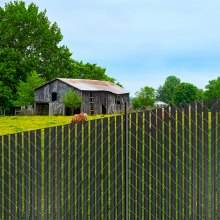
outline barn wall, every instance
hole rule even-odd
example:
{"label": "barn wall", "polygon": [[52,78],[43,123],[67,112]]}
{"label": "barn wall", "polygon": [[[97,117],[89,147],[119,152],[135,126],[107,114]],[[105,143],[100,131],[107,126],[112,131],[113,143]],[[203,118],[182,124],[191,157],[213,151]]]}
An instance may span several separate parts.
{"label": "barn wall", "polygon": [[[36,106],[40,103],[48,103],[49,105],[49,114],[52,115],[56,114],[60,114],[64,115],[65,113],[65,107],[62,100],[65,94],[69,89],[73,89],[74,88],[66,84],[59,80],[55,80],[36,90],[35,93],[35,100]],[[94,95],[94,114],[102,114],[103,112],[103,106],[105,106],[106,112],[108,114],[113,114],[122,112],[124,109],[124,104],[125,102],[129,102],[129,94],[118,95],[108,92],[104,92],[98,91],[100,92],[92,92]],[[91,102],[90,96],[91,92],[89,91],[81,91],[77,89],[74,89],[79,96],[82,96],[83,100],[80,111],[86,113],[90,115],[91,114],[90,107],[90,100]],[[57,100],[53,102],[52,101],[52,93],[57,93]],[[120,105],[118,105],[116,100],[117,96],[120,103]]]}

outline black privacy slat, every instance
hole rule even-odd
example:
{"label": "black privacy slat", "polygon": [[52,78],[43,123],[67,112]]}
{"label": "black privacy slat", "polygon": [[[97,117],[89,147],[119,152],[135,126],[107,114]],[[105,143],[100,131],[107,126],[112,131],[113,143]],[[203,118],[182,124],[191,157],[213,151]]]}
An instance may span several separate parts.
{"label": "black privacy slat", "polygon": [[[30,211],[30,199],[29,201],[30,193],[30,174],[30,137],[29,132],[24,132],[24,166],[24,187],[25,191],[24,198],[25,206],[24,204],[25,212],[25,217],[27,220],[30,216],[29,217]],[[39,161],[41,164],[41,161],[39,157]]]}
{"label": "black privacy slat", "polygon": [[142,170],[143,172],[142,166],[143,148],[143,112],[139,112],[138,115],[138,128],[139,126],[138,132],[137,149],[137,165],[138,169],[137,174],[137,183],[138,181],[137,188],[137,214],[138,218],[142,219],[142,194],[143,196],[142,189],[142,183],[144,183],[144,181],[142,179]]}
{"label": "black privacy slat", "polygon": [[158,146],[158,152],[157,150],[158,156],[158,160],[157,164],[158,170],[157,168],[158,188],[158,192],[157,215],[158,219],[162,219],[162,202],[163,184],[162,180],[163,172],[162,174],[163,168],[163,158],[162,154],[163,150],[163,143],[162,145],[163,136],[162,138],[163,132],[163,123],[162,112],[162,108],[161,108],[157,110],[157,124]]}
{"label": "black privacy slat", "polygon": [[185,219],[189,219],[189,199],[190,195],[189,180],[189,169],[190,171],[189,165],[190,167],[189,160],[190,156],[189,151],[189,142],[190,144],[189,137],[189,106],[185,104],[184,107],[184,217]]}
{"label": "black privacy slat", "polygon": [[191,121],[190,119],[191,125],[191,150],[192,168],[191,172],[192,180],[191,188],[192,192],[192,208],[191,206],[192,212],[192,218],[195,219],[197,215],[197,206],[196,208],[197,202],[197,168],[197,160],[196,155],[197,151],[196,138],[196,123],[197,125],[196,118],[196,110],[197,106],[196,106],[195,102],[191,104]]}
{"label": "black privacy slat", "polygon": [[89,157],[89,129],[88,122],[85,122],[84,125],[84,165],[83,169],[84,175],[83,174],[84,189],[84,193],[83,198],[84,196],[84,212],[83,219],[88,219],[89,209],[88,211],[89,205],[88,197],[89,187],[89,169],[89,165],[88,161]]}
{"label": "black privacy slat", "polygon": [[22,133],[18,133],[17,136],[17,217],[18,219],[22,219]]}
{"label": "black privacy slat", "polygon": [[121,116],[117,116],[116,119],[116,131],[117,141],[116,139],[117,148],[116,153],[117,151],[117,206],[117,219],[122,219],[122,214],[123,212],[122,207],[123,197],[122,189],[123,185],[122,178],[122,158],[122,140],[123,136],[122,129],[122,120]]}
{"label": "black privacy slat", "polygon": [[[10,180],[11,178],[10,195],[11,193],[10,200],[11,214],[11,218],[16,218],[16,150],[15,146],[16,142],[15,138],[15,134],[11,134],[13,135],[10,135],[10,154],[11,162],[10,160],[11,170],[11,175]],[[27,170],[29,166],[28,167],[28,163],[26,164],[24,164],[24,168]],[[28,187],[26,186],[28,185],[24,186],[25,192],[28,192]],[[24,178],[27,182],[28,178],[28,175],[25,175]],[[25,215],[28,216],[28,209],[26,209]],[[28,203],[28,199],[26,197],[24,203]],[[27,157],[28,153],[23,154]],[[1,214],[0,217],[1,219]],[[1,154],[0,156],[1,158]]]}
{"label": "black privacy slat", "polygon": [[115,159],[117,154],[114,153],[116,153],[115,136],[115,125],[116,127],[115,121],[115,117],[111,117],[110,120],[110,184],[111,182],[110,189],[110,219],[114,219],[116,218],[115,205],[116,204],[115,201],[116,201],[115,196],[116,198],[115,191],[116,184],[115,179],[116,170],[115,163]]}
{"label": "black privacy slat", "polygon": [[47,128],[45,129],[44,130],[44,219],[48,219],[49,213],[49,129]]}
{"label": "black privacy slat", "polygon": [[69,218],[68,207],[68,174],[68,166],[69,162],[68,159],[69,159],[68,155],[69,137],[68,130],[69,132],[69,125],[65,125],[64,128],[64,140],[63,153],[64,157],[63,164],[64,167],[63,172],[64,170],[63,177],[64,181],[63,182],[63,195],[64,211],[63,215],[65,220],[67,220]]}
{"label": "black privacy slat", "polygon": [[144,147],[144,185],[144,219],[149,219],[149,214],[150,214],[149,210],[150,200],[149,192],[150,184],[149,186],[150,180],[150,174],[149,176],[150,170],[150,160],[149,162],[150,154],[150,125],[151,127],[150,120],[150,111],[146,111],[145,114],[144,131],[145,144]]}
{"label": "black privacy slat", "polygon": [[[56,157],[57,169],[57,181],[56,179],[57,185],[56,183],[57,189],[57,208],[57,219],[61,219],[61,210],[62,189],[61,191],[62,183],[62,149],[62,144],[63,140],[62,131],[63,131],[62,126],[58,126],[57,129],[57,135],[56,139],[57,143],[57,153]],[[46,150],[44,155],[48,154],[48,150]],[[47,135],[45,138],[45,141],[47,141]],[[48,176],[45,176],[45,180],[47,177]],[[47,166],[47,164],[44,165]]]}
{"label": "black privacy slat", "polygon": [[103,152],[102,150],[103,156],[103,193],[102,191],[103,195],[103,212],[104,216],[108,217],[108,168],[109,160],[108,162],[109,147],[108,143],[109,139],[108,128],[108,118],[104,118],[106,119],[103,119]]}
{"label": "black privacy slat", "polygon": [[169,148],[169,109],[168,107],[164,109],[164,210],[165,218],[170,218],[170,202],[169,204],[170,198],[170,187],[169,174],[170,170],[169,158],[170,153]]}
{"label": "black privacy slat", "polygon": [[[5,219],[9,219],[9,187],[9,137],[10,136],[6,135],[4,137],[4,217]],[[20,208],[22,207],[20,203]],[[21,196],[21,193],[18,195]],[[19,190],[21,187],[20,185]],[[21,181],[20,184],[22,184]],[[20,175],[19,176],[20,178]]]}
{"label": "black privacy slat", "polygon": [[171,129],[171,218],[174,219],[176,218],[177,204],[177,199],[176,190],[177,186],[176,181],[176,164],[177,150],[177,146],[178,146],[176,142],[177,137],[176,132],[176,109],[177,108],[173,107],[169,109],[169,113]]}
{"label": "black privacy slat", "polygon": [[204,178],[204,184],[203,184],[205,196],[204,197],[204,219],[209,219],[209,199],[208,195],[209,189],[209,177],[208,173],[209,167],[209,131],[208,133],[209,125],[209,112],[208,103],[206,100],[204,103],[204,121],[203,119],[204,124],[204,128],[203,132],[204,138],[204,152],[203,156],[204,164],[204,170],[203,174]]}
{"label": "black privacy slat", "polygon": [[49,147],[50,157],[50,162],[49,160],[50,168],[50,202],[50,219],[52,219],[56,216],[55,213],[55,204],[56,206],[55,200],[55,196],[56,192],[55,187],[55,161],[56,155],[55,151],[56,147],[56,128],[54,127],[53,126],[50,130],[50,135],[51,139]]}
{"label": "black privacy slat", "polygon": [[136,191],[136,122],[137,124],[136,117],[136,113],[132,113],[131,116],[131,139],[130,146],[129,146],[131,149],[131,170],[130,191],[130,207],[131,211],[130,213],[131,219],[134,219],[136,215],[136,197],[135,199]]}
{"label": "black privacy slat", "polygon": [[201,101],[197,103],[197,160],[198,166],[197,171],[198,175],[197,180],[197,202],[198,200],[197,207],[197,215],[201,217],[202,215],[203,217],[203,189],[202,185],[205,180],[204,181],[202,173],[203,171],[203,157],[202,159],[204,143],[203,141],[203,137],[202,133],[204,128],[203,127],[203,106]]}
{"label": "black privacy slat", "polygon": [[70,215],[74,220],[76,211],[75,202],[75,169],[75,149],[76,145],[75,136],[75,127],[76,126],[72,125],[70,127]]}
{"label": "black privacy slat", "polygon": [[96,192],[95,185],[95,171],[96,147],[96,135],[95,122],[94,120],[90,122],[90,215],[91,219],[95,219],[96,204],[95,199]]}
{"label": "black privacy slat", "polygon": [[182,106],[179,106],[177,109],[177,120],[178,142],[178,172],[177,172],[178,174],[177,179],[178,177],[177,188],[178,208],[178,218],[179,220],[184,219],[183,210],[183,195],[182,197],[183,191],[183,182],[182,178],[183,172],[183,119],[182,110],[183,110]]}
{"label": "black privacy slat", "polygon": [[156,218],[157,214],[156,212],[157,208],[156,206],[157,204],[156,200],[157,198],[157,188],[156,190],[157,180],[156,176],[157,172],[157,138],[156,134],[157,130],[157,112],[156,110],[152,110],[151,113],[151,174],[150,172],[151,178],[151,216],[155,216]]}
{"label": "black privacy slat", "polygon": [[212,106],[211,109],[211,184],[211,194],[212,198],[211,203],[211,219],[215,219],[216,218],[215,214],[216,194],[216,183],[215,179],[216,159],[216,125],[217,119],[216,115],[217,105],[217,100],[213,100]]}

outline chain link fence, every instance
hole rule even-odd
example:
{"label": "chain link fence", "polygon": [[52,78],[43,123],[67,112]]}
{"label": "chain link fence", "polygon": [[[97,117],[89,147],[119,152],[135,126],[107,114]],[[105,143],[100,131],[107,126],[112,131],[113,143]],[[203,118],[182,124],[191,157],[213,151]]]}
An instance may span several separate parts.
{"label": "chain link fence", "polygon": [[190,105],[183,105],[176,107],[129,113],[119,116],[89,121],[75,125],[67,125],[0,136],[0,219],[112,219],[218,219],[220,214],[220,101],[216,100],[211,103],[203,102],[197,102]]}

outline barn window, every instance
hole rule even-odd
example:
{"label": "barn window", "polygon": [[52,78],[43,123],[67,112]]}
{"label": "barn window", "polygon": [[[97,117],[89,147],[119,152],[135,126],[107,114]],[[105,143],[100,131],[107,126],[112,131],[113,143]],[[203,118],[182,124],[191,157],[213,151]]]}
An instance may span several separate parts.
{"label": "barn window", "polygon": [[57,93],[56,92],[52,92],[52,101],[56,101],[57,99]]}
{"label": "barn window", "polygon": [[122,104],[121,103],[119,95],[117,95],[116,98],[116,104],[118,105]]}
{"label": "barn window", "polygon": [[90,95],[90,115],[94,115],[95,111],[94,108],[94,93],[91,92]]}

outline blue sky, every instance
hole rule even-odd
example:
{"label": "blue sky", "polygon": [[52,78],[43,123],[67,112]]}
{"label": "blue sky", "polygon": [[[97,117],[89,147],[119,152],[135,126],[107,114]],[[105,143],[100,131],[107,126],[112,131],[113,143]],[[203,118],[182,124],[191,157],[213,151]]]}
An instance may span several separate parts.
{"label": "blue sky", "polygon": [[[78,1],[74,0],[34,0],[32,1],[26,0],[27,4],[33,2],[38,5],[40,10],[46,9],[49,20],[58,24],[64,37],[62,43],[68,47],[73,54],[73,58],[84,62],[97,63],[98,65],[107,69],[106,73],[120,82],[126,90],[130,91],[132,95],[142,87],[146,86],[150,86],[157,89],[159,85],[163,84],[167,76],[174,75],[178,77],[184,82],[189,82],[195,84],[198,88],[203,88],[207,85],[209,80],[216,79],[220,74],[220,31],[219,27],[220,17],[220,0],[214,0],[138,0],[134,1],[122,0],[82,0]],[[0,0],[0,6],[4,6],[5,0]]]}

